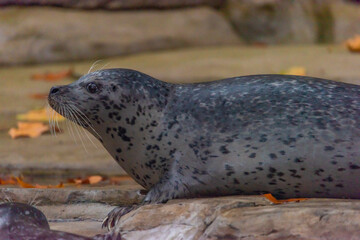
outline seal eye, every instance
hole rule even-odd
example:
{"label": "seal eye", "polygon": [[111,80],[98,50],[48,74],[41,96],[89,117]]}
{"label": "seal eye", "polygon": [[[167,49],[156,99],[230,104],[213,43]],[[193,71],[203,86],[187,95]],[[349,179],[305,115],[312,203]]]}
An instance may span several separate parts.
{"label": "seal eye", "polygon": [[89,85],[88,83],[86,87],[88,91],[88,92],[93,93],[97,92],[98,90],[98,86],[94,83],[89,83]]}

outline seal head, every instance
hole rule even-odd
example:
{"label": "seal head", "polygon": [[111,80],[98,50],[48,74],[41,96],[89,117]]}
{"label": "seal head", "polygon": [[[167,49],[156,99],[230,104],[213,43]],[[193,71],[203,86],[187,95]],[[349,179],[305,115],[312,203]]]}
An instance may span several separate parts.
{"label": "seal head", "polygon": [[[157,126],[163,115],[163,111],[168,102],[169,94],[172,88],[172,84],[162,82],[147,75],[133,70],[123,69],[110,69],[103,71],[96,71],[82,77],[77,81],[71,84],[64,86],[56,86],[51,89],[48,99],[50,106],[56,111],[65,117],[90,131],[104,146],[113,157],[125,170],[129,174],[140,184],[148,189],[159,181],[159,177],[164,173],[167,158],[162,160],[162,167],[149,168],[145,165],[152,165],[155,158],[160,156],[153,154],[151,156],[144,154],[158,131]],[[143,159],[149,159],[146,163]],[[150,137],[148,133],[152,133]]]}

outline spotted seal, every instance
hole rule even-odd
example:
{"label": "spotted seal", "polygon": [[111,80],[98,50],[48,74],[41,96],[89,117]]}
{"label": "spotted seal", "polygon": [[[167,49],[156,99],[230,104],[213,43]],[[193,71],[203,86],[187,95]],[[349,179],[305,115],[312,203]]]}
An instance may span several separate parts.
{"label": "spotted seal", "polygon": [[50,90],[49,101],[52,108],[62,115],[84,127],[98,139],[111,155],[134,180],[149,191],[145,198],[146,203],[164,202],[170,199],[240,194],[250,194],[271,193],[279,198],[305,197],[338,198],[360,198],[360,185],[356,183],[360,177],[360,86],[311,77],[280,75],[260,75],[236,77],[212,82],[185,84],[173,84],[161,81],[138,71],[126,69],[106,69],[85,75],[75,82],[68,85],[54,87]]}

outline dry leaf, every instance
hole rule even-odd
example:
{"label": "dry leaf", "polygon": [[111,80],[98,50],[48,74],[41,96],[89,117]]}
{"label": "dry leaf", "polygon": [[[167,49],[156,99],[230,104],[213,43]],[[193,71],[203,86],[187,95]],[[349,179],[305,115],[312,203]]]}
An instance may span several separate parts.
{"label": "dry leaf", "polygon": [[24,114],[19,114],[16,116],[17,120],[24,121],[35,121],[48,122],[50,117],[59,121],[61,121],[65,120],[65,118],[59,114],[55,112],[46,112],[48,111],[44,108],[41,109],[33,110],[32,110]]}
{"label": "dry leaf", "polygon": [[288,75],[292,75],[305,76],[306,74],[306,69],[304,67],[294,66],[295,67],[291,67],[285,70],[280,72],[280,74]]}
{"label": "dry leaf", "polygon": [[8,133],[14,139],[21,137],[28,137],[35,138],[39,136],[44,133],[49,131],[49,126],[45,125],[44,123],[38,122],[18,122],[18,128],[11,128]]}
{"label": "dry leaf", "polygon": [[35,188],[35,186],[30,184],[23,181],[22,180],[20,177],[16,177],[17,182],[21,187],[26,188]]}
{"label": "dry leaf", "polygon": [[54,73],[35,74],[34,73],[31,77],[32,81],[33,80],[47,81],[50,82],[62,80],[62,79],[72,77],[74,76],[73,70],[71,69],[68,70]]}
{"label": "dry leaf", "polygon": [[50,188],[63,188],[64,186],[65,185],[61,182],[60,184],[54,186],[52,185],[41,185],[35,184],[35,188],[40,188],[42,189],[47,188],[45,189]]}
{"label": "dry leaf", "polygon": [[103,177],[102,176],[94,175],[96,176],[92,176],[88,177],[88,179],[90,184],[95,184],[102,181],[103,179]]}
{"label": "dry leaf", "polygon": [[82,183],[82,179],[80,178],[71,178],[73,179],[68,179],[67,182],[73,184],[81,184]]}
{"label": "dry leaf", "polygon": [[270,201],[275,204],[281,204],[289,202],[298,202],[308,200],[307,198],[296,198],[281,200],[276,199],[273,195],[269,193],[270,194],[263,194],[262,196],[266,198]]}
{"label": "dry leaf", "polygon": [[25,182],[19,177],[16,177],[17,182],[21,187],[26,188],[39,188],[43,189],[48,188],[63,188],[65,184],[61,183],[55,186],[51,185],[41,185],[37,184],[33,185]]}
{"label": "dry leaf", "polygon": [[97,175],[93,175],[85,178],[78,178],[68,179],[67,181],[68,183],[79,184],[95,184],[100,182],[104,180],[105,180],[105,178],[101,176]]}
{"label": "dry leaf", "polygon": [[346,41],[346,45],[349,51],[354,52],[360,52],[360,35],[357,35],[352,38],[351,38]]}
{"label": "dry leaf", "polygon": [[7,177],[5,178],[0,178],[0,185],[13,185],[17,184],[16,178],[14,177]]}
{"label": "dry leaf", "polygon": [[118,184],[125,181],[131,181],[133,180],[130,176],[126,175],[122,175],[124,176],[120,176],[110,177],[109,179],[111,184]]}

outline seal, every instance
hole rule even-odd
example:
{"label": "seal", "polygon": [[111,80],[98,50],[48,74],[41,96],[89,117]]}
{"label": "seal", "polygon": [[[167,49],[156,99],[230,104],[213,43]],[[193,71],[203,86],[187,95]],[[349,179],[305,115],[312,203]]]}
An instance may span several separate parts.
{"label": "seal", "polygon": [[126,69],[106,69],[82,76],[78,81],[64,86],[56,86],[51,89],[48,99],[51,107],[60,114],[83,127],[96,136],[110,154],[131,177],[148,191],[144,203],[159,203],[175,198],[189,198],[203,196],[216,196],[240,194],[254,194],[271,193],[278,198],[318,197],[323,198],[360,198],[360,185],[356,184],[360,176],[360,86],[310,77],[282,75],[260,75],[236,77],[212,82],[185,84],[173,84],[161,81],[138,71]]}
{"label": "seal", "polygon": [[94,240],[107,239],[103,236],[98,236],[91,238],[84,237],[69,233],[57,231],[51,231],[48,222],[44,214],[39,210],[27,204],[21,203],[12,202],[0,204],[0,239],[5,240],[5,239],[28,240],[38,239],[51,240],[64,240],[62,239],[71,240]]}

